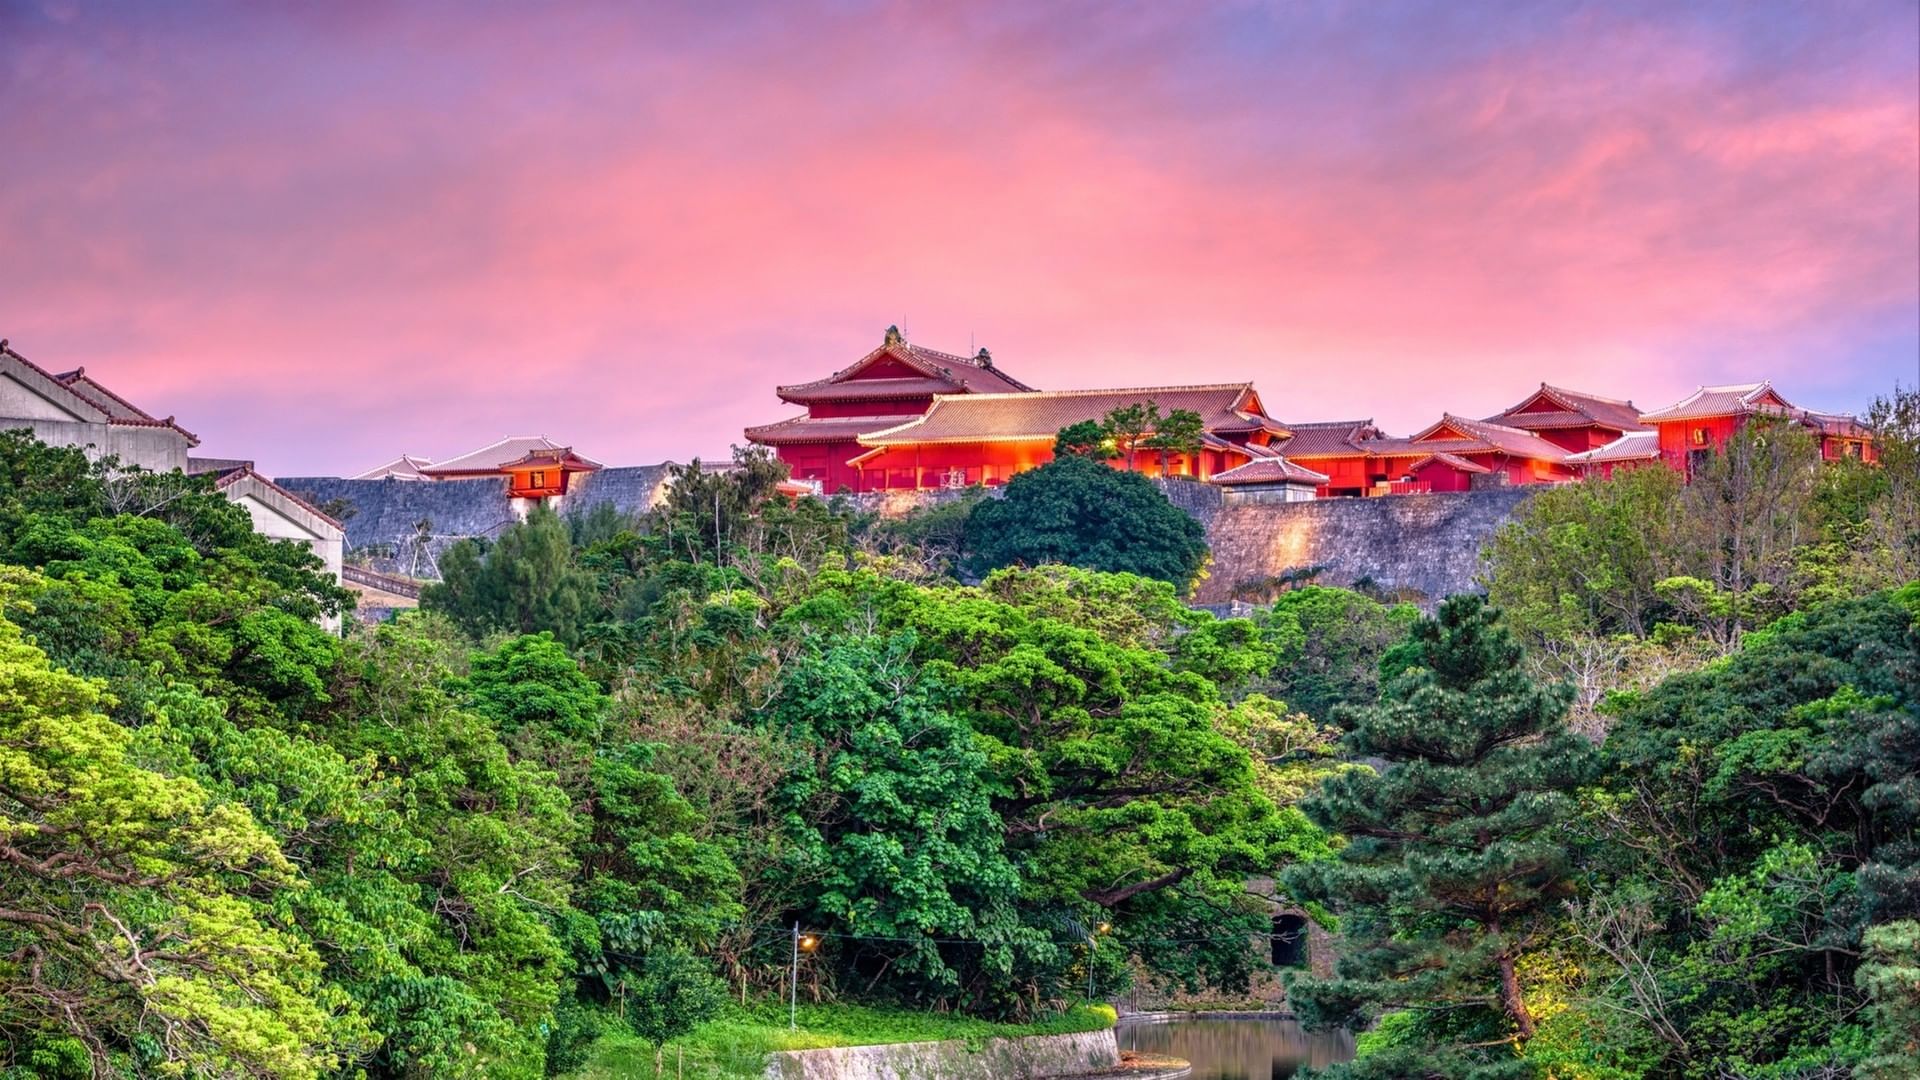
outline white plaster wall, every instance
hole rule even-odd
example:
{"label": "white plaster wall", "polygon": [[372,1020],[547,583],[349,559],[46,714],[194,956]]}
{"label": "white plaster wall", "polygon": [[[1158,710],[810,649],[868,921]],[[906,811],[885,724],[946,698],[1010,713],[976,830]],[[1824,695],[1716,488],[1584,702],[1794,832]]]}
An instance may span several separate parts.
{"label": "white plaster wall", "polygon": [[1315,501],[1316,497],[1315,488],[1293,485],[1270,484],[1266,485],[1247,485],[1225,488],[1222,500],[1228,504],[1299,502]]}
{"label": "white plaster wall", "polygon": [[[38,419],[12,416],[8,409],[0,408],[0,429],[28,428],[40,442],[53,446],[81,447],[91,459],[114,455],[123,465],[135,465],[158,472],[186,469],[189,446],[186,437],[175,429],[166,427],[94,424],[67,420]],[[0,383],[12,382],[0,377]]]}
{"label": "white plaster wall", "polygon": [[[291,540],[303,544],[325,563],[326,572],[336,583],[340,583],[343,560],[343,535],[318,536],[250,494],[229,497],[247,511],[252,520],[254,531],[270,538]],[[322,622],[329,630],[338,629],[338,618],[329,617]]]}
{"label": "white plaster wall", "polygon": [[234,501],[247,510],[252,519],[255,531],[270,538],[294,540],[304,544],[322,559],[331,575],[338,580],[342,564],[342,539],[338,537],[319,537],[251,495],[245,495]]}

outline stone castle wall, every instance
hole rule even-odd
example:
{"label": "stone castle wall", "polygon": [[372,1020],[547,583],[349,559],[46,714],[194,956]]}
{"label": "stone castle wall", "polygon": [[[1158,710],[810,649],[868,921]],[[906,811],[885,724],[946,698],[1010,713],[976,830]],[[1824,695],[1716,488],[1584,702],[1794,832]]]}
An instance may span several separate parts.
{"label": "stone castle wall", "polygon": [[1257,503],[1220,506],[1207,525],[1213,560],[1209,575],[1196,590],[1195,602],[1207,606],[1269,599],[1264,584],[1290,572],[1321,568],[1314,580],[1319,584],[1348,585],[1365,581],[1389,592],[1400,592],[1427,604],[1455,593],[1475,591],[1482,545],[1533,492],[1528,487],[1458,493],[1333,499],[1296,503]]}
{"label": "stone castle wall", "polygon": [[[342,498],[355,508],[345,523],[347,554],[379,548],[390,553],[371,562],[376,569],[434,578],[437,555],[462,538],[491,538],[524,516],[526,501],[509,499],[506,478],[432,481],[360,480],[331,477],[286,477],[276,482],[318,505]],[[553,507],[562,514],[585,512],[605,503],[626,514],[647,510],[658,500],[667,480],[667,465],[612,467],[574,478],[574,487]],[[425,552],[415,550],[421,522],[427,522]]]}
{"label": "stone castle wall", "polygon": [[[1428,603],[1475,588],[1481,545],[1531,492],[1530,488],[1506,488],[1462,493],[1317,500],[1312,502],[1223,504],[1219,487],[1175,478],[1156,483],[1175,504],[1205,524],[1214,561],[1193,602],[1222,611],[1240,602],[1269,600],[1273,578],[1318,567],[1316,582],[1338,586],[1363,582]],[[357,510],[346,522],[346,551],[381,547],[391,554],[372,562],[377,569],[431,577],[438,554],[460,538],[495,536],[526,511],[508,498],[505,479],[440,481],[366,480],[294,476],[278,482],[318,503],[346,498]],[[639,513],[656,504],[667,482],[667,465],[609,468],[578,478],[578,485],[556,507],[562,514],[584,512],[603,503],[625,513]],[[892,517],[964,496],[961,490],[841,496],[862,510]],[[431,523],[424,557],[414,539],[420,521]]]}

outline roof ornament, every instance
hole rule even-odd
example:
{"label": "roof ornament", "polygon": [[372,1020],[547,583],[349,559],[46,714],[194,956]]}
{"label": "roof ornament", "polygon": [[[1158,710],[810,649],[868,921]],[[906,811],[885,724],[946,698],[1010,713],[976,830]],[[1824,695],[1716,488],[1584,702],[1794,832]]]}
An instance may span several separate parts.
{"label": "roof ornament", "polygon": [[991,369],[993,365],[992,357],[986,348],[982,346],[979,350],[975,358],[976,363],[982,368]]}
{"label": "roof ornament", "polygon": [[891,325],[886,329],[883,339],[883,347],[896,347],[904,344],[904,338],[897,325]]}

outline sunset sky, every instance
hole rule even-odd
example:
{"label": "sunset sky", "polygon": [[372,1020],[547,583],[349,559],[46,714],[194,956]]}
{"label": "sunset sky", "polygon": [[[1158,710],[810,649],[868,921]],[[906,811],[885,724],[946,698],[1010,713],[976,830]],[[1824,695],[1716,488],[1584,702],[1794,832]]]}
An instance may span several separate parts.
{"label": "sunset sky", "polygon": [[1920,377],[1920,5],[1913,1],[1795,4],[1317,2],[1200,4],[332,4],[0,2],[0,336],[41,366],[88,373],[202,435],[201,454],[252,457],[274,475],[353,473],[405,451],[445,458],[505,434],[544,433],[614,465],[723,454],[745,425],[793,415],[772,386],[821,376],[874,348],[891,322],[917,343],[961,353],[984,345],[1016,377],[1045,389],[1253,380],[1283,421],[1367,417],[1404,434],[1448,411],[1485,416],[1545,380],[1658,407],[1705,383],[1772,378],[1796,403],[1847,410]]}

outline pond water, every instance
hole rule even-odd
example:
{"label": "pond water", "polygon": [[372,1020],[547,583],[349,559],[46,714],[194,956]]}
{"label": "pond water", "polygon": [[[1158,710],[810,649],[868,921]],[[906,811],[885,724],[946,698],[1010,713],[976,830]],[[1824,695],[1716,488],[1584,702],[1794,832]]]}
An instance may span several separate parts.
{"label": "pond water", "polygon": [[1350,1060],[1354,1053],[1353,1037],[1344,1031],[1307,1033],[1293,1020],[1274,1018],[1183,1018],[1163,1021],[1123,1022],[1115,1032],[1121,1048],[1185,1059],[1193,1064],[1192,1080],[1280,1080],[1294,1075],[1301,1067],[1334,1064]]}

